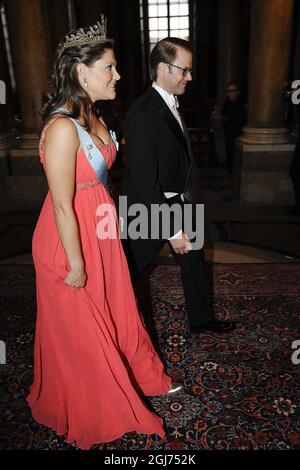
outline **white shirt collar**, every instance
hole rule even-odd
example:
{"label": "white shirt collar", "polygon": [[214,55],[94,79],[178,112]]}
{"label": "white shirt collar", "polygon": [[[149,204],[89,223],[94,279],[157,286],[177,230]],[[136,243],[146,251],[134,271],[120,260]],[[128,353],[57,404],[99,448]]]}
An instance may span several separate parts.
{"label": "white shirt collar", "polygon": [[179,107],[177,96],[175,96],[172,94],[170,94],[165,90],[159,86],[158,86],[156,82],[153,82],[152,85],[153,88],[159,93],[166,103],[170,109],[175,108],[175,109]]}

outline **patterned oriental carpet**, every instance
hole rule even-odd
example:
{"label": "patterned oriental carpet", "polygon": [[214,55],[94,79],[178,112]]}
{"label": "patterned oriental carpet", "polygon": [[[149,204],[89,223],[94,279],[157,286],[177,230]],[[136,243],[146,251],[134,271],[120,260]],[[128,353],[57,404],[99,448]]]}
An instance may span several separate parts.
{"label": "patterned oriental carpet", "polygon": [[[145,313],[145,321],[159,347],[169,372],[176,380],[184,381],[185,389],[174,396],[150,399],[150,406],[164,418],[167,431],[167,437],[138,435],[131,433],[109,444],[96,445],[92,449],[107,450],[118,449],[143,450],[260,449],[271,450],[300,449],[300,365],[295,365],[292,360],[292,343],[300,338],[299,318],[300,310],[300,273],[299,264],[213,265],[214,299],[216,313],[219,318],[236,320],[240,326],[228,336],[213,333],[189,334],[178,267],[173,265],[161,265],[151,269],[145,277],[137,292],[141,307]],[[7,365],[0,365],[0,417],[0,449],[27,449],[74,450],[75,446],[69,445],[47,428],[36,423],[32,418],[25,401],[33,376],[33,346],[35,315],[35,285],[34,272],[31,266],[20,267],[0,266],[1,339],[7,344]]]}

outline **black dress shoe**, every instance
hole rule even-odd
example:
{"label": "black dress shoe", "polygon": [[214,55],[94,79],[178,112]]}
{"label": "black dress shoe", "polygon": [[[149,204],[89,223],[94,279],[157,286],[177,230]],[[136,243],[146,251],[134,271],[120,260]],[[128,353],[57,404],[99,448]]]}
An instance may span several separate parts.
{"label": "black dress shoe", "polygon": [[226,333],[232,331],[236,328],[236,323],[233,322],[213,320],[203,325],[196,327],[190,328],[191,333],[199,333],[207,331],[211,331],[219,333]]}

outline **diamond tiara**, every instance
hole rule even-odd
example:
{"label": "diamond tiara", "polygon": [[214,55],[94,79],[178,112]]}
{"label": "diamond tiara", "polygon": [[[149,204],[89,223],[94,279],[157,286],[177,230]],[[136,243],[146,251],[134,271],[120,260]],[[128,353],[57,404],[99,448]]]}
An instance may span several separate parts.
{"label": "diamond tiara", "polygon": [[105,40],[107,37],[107,20],[103,14],[101,14],[101,24],[99,21],[94,25],[89,27],[89,29],[85,32],[81,27],[76,34],[71,34],[66,36],[65,39],[64,48],[68,48],[70,47],[91,44],[101,41]]}

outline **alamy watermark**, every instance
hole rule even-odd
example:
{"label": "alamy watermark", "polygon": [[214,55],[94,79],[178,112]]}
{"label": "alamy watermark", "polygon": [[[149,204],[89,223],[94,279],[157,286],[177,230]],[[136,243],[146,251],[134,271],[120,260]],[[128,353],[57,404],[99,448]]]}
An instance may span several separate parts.
{"label": "alamy watermark", "polygon": [[0,104],[6,104],[6,85],[4,81],[2,80],[0,80]]}
{"label": "alamy watermark", "polygon": [[5,365],[6,363],[6,345],[4,341],[0,340],[0,365]]}
{"label": "alamy watermark", "polygon": [[300,103],[300,80],[294,80],[292,83],[291,87],[295,90],[292,94],[291,97],[292,103],[295,105],[299,105]]}
{"label": "alamy watermark", "polygon": [[115,239],[119,237],[122,239],[158,239],[167,240],[182,230],[189,238],[191,243],[190,248],[194,250],[198,250],[202,248],[204,243],[204,205],[185,203],[184,207],[178,203],[170,205],[166,203],[158,204],[151,204],[150,207],[139,203],[127,206],[127,196],[119,196],[119,218],[115,206],[111,204],[101,204],[97,207],[96,216],[100,218],[96,228],[97,237],[100,239]]}
{"label": "alamy watermark", "polygon": [[300,363],[300,340],[294,340],[292,344],[292,349],[296,349],[295,350],[292,355],[291,359],[293,364],[295,365],[299,365]]}

